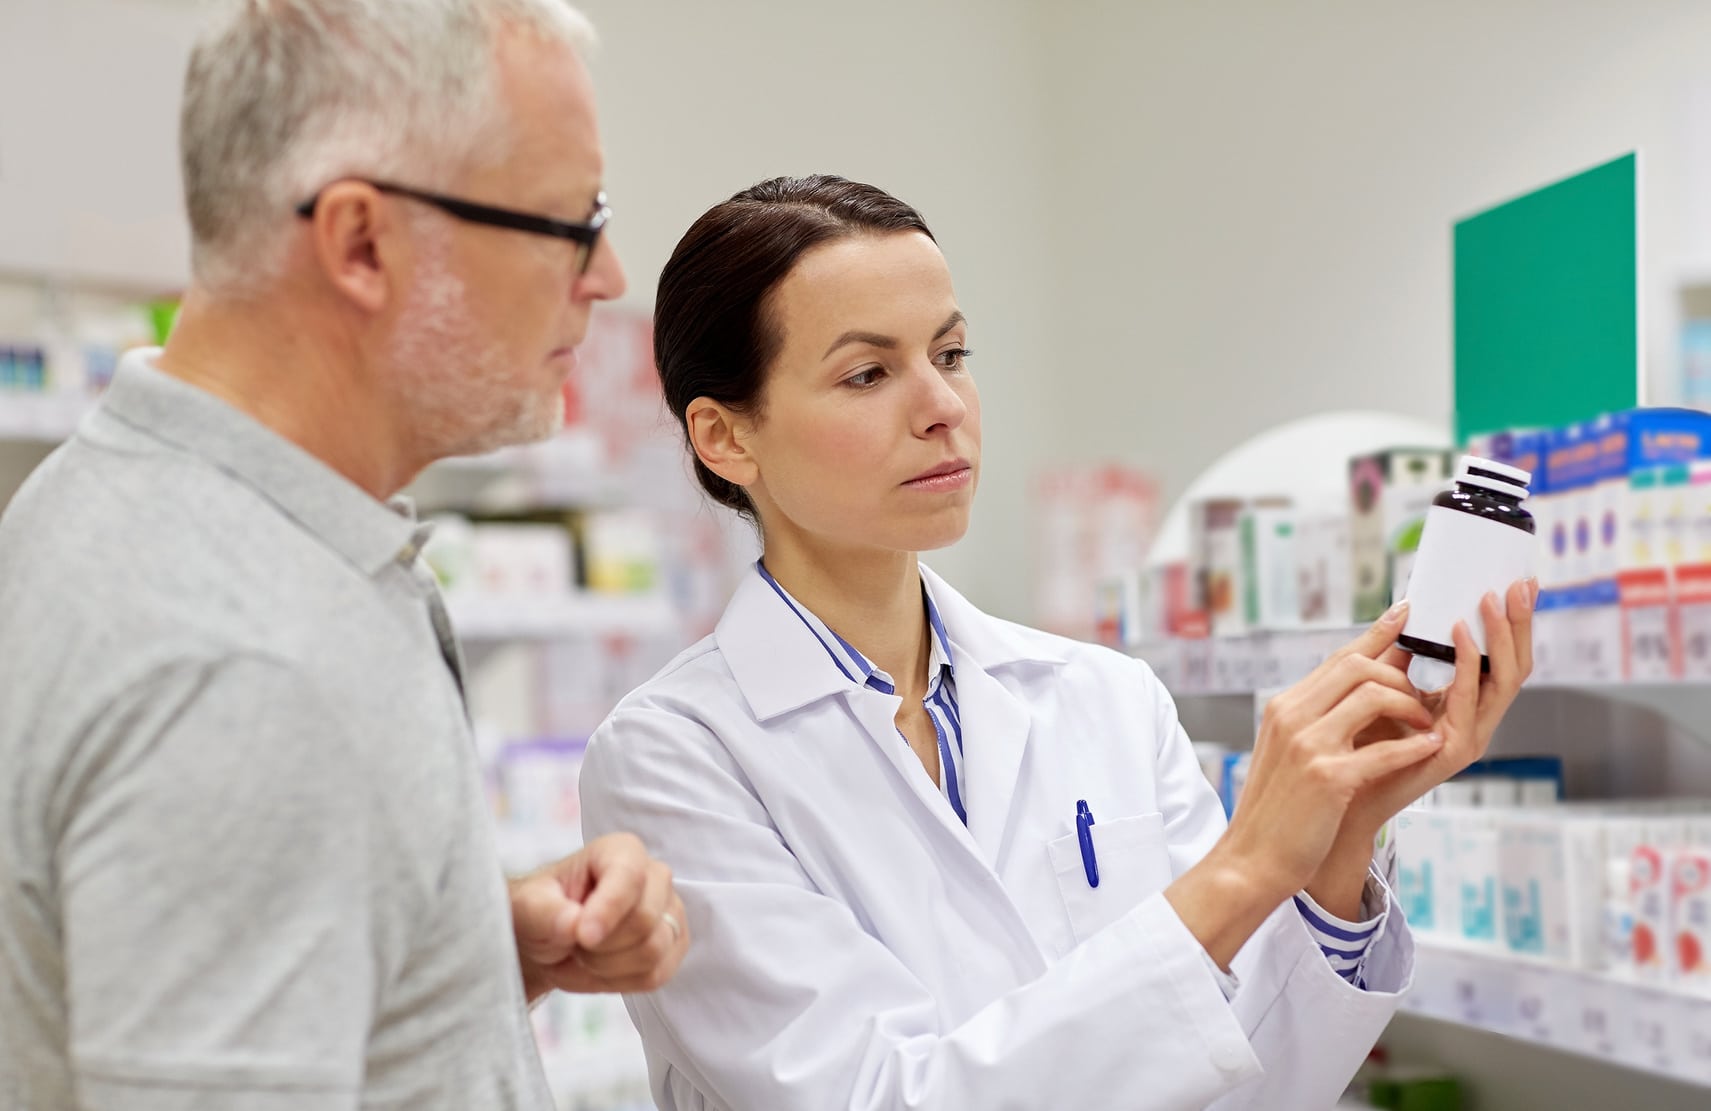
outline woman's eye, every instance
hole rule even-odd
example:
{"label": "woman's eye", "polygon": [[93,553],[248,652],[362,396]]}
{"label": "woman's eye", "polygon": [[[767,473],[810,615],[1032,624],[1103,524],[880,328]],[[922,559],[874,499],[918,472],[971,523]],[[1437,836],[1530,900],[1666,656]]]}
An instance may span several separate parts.
{"label": "woman's eye", "polygon": [[973,354],[972,350],[960,347],[946,350],[937,355],[935,361],[943,369],[959,369],[968,358]]}
{"label": "woman's eye", "polygon": [[861,371],[845,379],[844,385],[856,388],[865,388],[876,384],[883,373],[882,368],[872,367]]}

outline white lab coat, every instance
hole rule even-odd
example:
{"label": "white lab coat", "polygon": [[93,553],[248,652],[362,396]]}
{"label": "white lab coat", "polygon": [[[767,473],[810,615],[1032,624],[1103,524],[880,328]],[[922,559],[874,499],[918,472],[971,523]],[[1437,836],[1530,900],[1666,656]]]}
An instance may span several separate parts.
{"label": "white lab coat", "polygon": [[[743,581],[716,630],[624,700],[591,739],[580,790],[587,837],[629,829],[672,868],[694,937],[679,974],[659,992],[626,998],[646,1045],[654,1096],[661,1110],[712,1108],[761,1111],[853,1109],[1251,1109],[1321,1111],[1332,1106],[1395,1010],[1412,970],[1412,942],[1396,908],[1369,952],[1364,993],[1336,975],[1286,902],[1234,962],[1240,989],[1227,1001],[1204,952],[1160,892],[1205,854],[1226,824],[1165,691],[1144,663],[987,616],[923,568],[950,639],[965,743],[965,828],[893,724],[900,699],[853,685],[806,627],[756,573]],[[1073,821],[1078,799],[1091,807],[1100,886],[1087,884]]]}

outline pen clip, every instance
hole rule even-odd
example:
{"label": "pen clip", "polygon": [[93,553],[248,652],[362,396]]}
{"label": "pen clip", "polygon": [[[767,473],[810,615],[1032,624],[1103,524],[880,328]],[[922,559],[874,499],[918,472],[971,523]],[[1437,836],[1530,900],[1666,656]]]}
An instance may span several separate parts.
{"label": "pen clip", "polygon": [[1078,800],[1076,816],[1077,833],[1082,860],[1087,881],[1091,888],[1097,888],[1099,884],[1099,875],[1096,857],[1092,840],[1091,828],[1095,823],[1090,808],[1085,800]]}

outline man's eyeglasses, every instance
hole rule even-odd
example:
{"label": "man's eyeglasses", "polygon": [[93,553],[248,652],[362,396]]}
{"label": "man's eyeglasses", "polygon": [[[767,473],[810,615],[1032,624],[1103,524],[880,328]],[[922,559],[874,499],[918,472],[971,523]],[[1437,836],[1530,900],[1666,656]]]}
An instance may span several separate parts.
{"label": "man's eyeglasses", "polygon": [[[578,244],[578,275],[586,273],[603,229],[611,214],[604,191],[597,195],[593,216],[585,223],[570,222],[472,202],[387,182],[355,178],[382,192],[403,196],[434,206],[461,220],[572,241]],[[321,195],[317,193],[297,207],[296,212],[301,217],[312,217]]]}

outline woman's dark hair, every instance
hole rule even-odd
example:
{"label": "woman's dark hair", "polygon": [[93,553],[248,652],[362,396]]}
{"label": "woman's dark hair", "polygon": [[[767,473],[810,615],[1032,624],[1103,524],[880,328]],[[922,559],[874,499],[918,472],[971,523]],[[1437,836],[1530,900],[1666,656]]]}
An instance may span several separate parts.
{"label": "woman's dark hair", "polygon": [[[867,232],[917,231],[933,238],[917,210],[875,187],[826,174],[800,178],[777,177],[744,190],[702,215],[682,238],[663,269],[657,291],[654,330],[654,355],[667,405],[687,434],[686,408],[694,399],[705,396],[740,413],[757,413],[766,373],[781,344],[781,328],[769,316],[770,295],[807,251],[823,243]],[[696,458],[690,445],[697,480],[714,500],[752,519],[753,506],[743,489],[713,473]]]}

